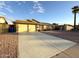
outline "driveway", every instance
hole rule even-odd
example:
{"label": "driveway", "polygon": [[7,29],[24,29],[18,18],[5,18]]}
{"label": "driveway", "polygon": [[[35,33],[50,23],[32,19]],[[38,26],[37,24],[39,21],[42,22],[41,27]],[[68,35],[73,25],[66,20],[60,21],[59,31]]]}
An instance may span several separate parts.
{"label": "driveway", "polygon": [[23,33],[18,35],[18,41],[19,39],[18,46],[18,57],[21,58],[48,58],[52,56],[54,56],[69,48],[75,45],[77,43],[68,40],[59,38],[54,36],[52,36],[45,34],[37,32],[32,32],[34,33]]}

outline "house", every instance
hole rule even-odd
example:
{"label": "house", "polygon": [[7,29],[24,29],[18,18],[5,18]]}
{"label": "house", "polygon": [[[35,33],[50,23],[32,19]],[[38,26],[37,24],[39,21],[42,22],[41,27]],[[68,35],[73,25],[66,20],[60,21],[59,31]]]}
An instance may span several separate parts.
{"label": "house", "polygon": [[68,24],[63,24],[65,25],[60,25],[60,30],[69,31],[71,31],[74,27],[73,26]]}
{"label": "house", "polygon": [[26,20],[16,20],[14,23],[16,27],[16,31],[17,33],[26,32],[35,32],[42,31],[50,29],[52,29],[52,26],[50,24],[46,23],[42,23],[34,19],[30,20],[28,19]]}
{"label": "house", "polygon": [[8,27],[9,27],[7,22],[5,18],[1,16],[0,17],[0,33],[4,33],[8,32]]}

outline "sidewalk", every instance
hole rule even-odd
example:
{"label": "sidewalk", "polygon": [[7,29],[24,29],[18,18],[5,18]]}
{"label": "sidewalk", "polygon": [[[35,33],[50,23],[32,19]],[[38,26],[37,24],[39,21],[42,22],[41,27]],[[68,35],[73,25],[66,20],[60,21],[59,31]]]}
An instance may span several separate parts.
{"label": "sidewalk", "polygon": [[19,34],[18,41],[19,39],[18,46],[19,46],[18,49],[19,49],[18,52],[18,57],[21,58],[47,58],[52,57],[60,53],[73,46],[77,44],[73,42],[68,40],[63,39],[53,36],[52,36],[45,34],[36,32],[34,33],[29,33]]}
{"label": "sidewalk", "polygon": [[79,58],[79,44],[76,44],[76,45],[68,49],[57,55],[52,57],[53,58]]}

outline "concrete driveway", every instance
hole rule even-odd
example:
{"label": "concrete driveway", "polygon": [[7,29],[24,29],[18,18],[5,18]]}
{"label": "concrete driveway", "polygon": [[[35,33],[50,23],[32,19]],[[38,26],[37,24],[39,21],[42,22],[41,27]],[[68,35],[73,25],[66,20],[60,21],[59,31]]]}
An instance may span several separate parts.
{"label": "concrete driveway", "polygon": [[18,35],[19,42],[18,43],[18,57],[21,58],[48,58],[56,55],[57,54],[58,54],[67,49],[75,45],[76,43],[73,42],[68,40],[59,38],[54,36],[52,36],[45,34],[37,32],[32,32],[34,33],[23,33]]}

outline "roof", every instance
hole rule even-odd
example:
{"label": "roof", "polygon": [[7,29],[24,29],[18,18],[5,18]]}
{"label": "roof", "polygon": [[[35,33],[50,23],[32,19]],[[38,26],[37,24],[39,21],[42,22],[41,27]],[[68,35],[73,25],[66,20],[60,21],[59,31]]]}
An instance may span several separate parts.
{"label": "roof", "polygon": [[40,22],[40,24],[45,25],[51,25],[53,24],[42,22]]}
{"label": "roof", "polygon": [[6,20],[8,24],[12,25],[14,23],[12,21]]}
{"label": "roof", "polygon": [[40,23],[40,22],[34,19],[32,19],[33,22]]}
{"label": "roof", "polygon": [[66,26],[72,26],[74,25],[67,24],[63,24]]}
{"label": "roof", "polygon": [[13,23],[24,24],[38,24],[30,20],[17,20]]}
{"label": "roof", "polygon": [[13,23],[20,24],[35,24],[46,25],[53,25],[49,23],[40,22],[34,19],[30,20],[28,19],[26,20],[17,20]]}

